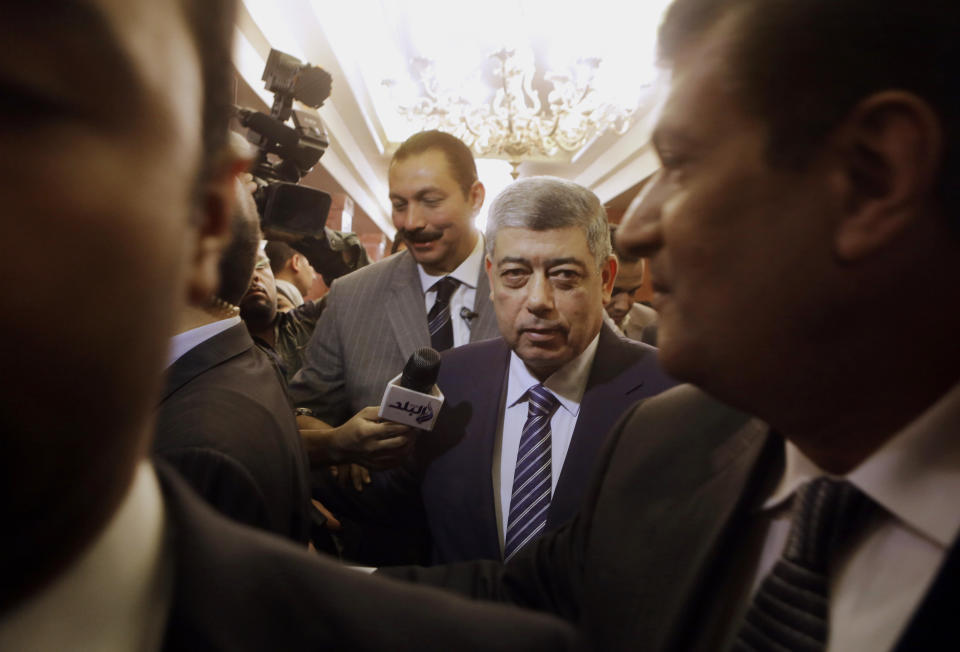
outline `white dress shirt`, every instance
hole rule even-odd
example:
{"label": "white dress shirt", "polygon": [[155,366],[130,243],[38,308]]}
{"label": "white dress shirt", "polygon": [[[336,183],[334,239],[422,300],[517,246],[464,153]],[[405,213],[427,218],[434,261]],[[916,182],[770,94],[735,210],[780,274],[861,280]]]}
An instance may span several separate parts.
{"label": "white dress shirt", "polygon": [[172,337],[168,357],[168,367],[185,354],[201,343],[240,323],[242,319],[238,316],[216,321],[178,334]]}
{"label": "white dress shirt", "polygon": [[[502,553],[508,519],[517,457],[523,428],[528,416],[528,401],[526,395],[529,389],[540,383],[515,352],[511,352],[504,412],[501,416],[495,447],[493,477],[499,536]],[[543,386],[554,394],[560,404],[550,421],[551,435],[551,467],[552,475],[551,492],[555,491],[580,410],[580,405],[599,342],[599,333],[580,355],[567,363],[544,381]]]}
{"label": "white dress shirt", "polygon": [[464,308],[473,313],[474,309],[478,278],[484,262],[484,242],[482,236],[478,236],[475,246],[467,258],[453,272],[436,276],[430,275],[419,264],[417,267],[425,300],[425,305],[428,315],[436,300],[437,290],[433,286],[446,275],[459,281],[459,285],[451,297],[449,305],[450,316],[453,329],[453,347],[462,346],[470,341],[470,329],[473,319],[465,319],[461,314]]}
{"label": "white dress shirt", "polygon": [[104,529],[80,556],[48,586],[4,614],[0,620],[0,650],[69,650],[73,651],[130,650],[146,651],[159,650],[162,644],[173,590],[173,561],[171,553],[164,544],[166,526],[161,492],[153,468],[145,460],[139,465],[127,495]]}
{"label": "white dress shirt", "polygon": [[[932,581],[960,527],[960,385],[956,386],[935,404],[844,477],[882,507],[836,562],[830,579],[829,636],[827,650],[838,652],[891,650]],[[754,590],[779,557],[791,528],[789,504],[796,489],[806,481],[826,474],[789,441],[786,448],[786,469],[777,487],[762,508],[771,521],[753,584]]]}

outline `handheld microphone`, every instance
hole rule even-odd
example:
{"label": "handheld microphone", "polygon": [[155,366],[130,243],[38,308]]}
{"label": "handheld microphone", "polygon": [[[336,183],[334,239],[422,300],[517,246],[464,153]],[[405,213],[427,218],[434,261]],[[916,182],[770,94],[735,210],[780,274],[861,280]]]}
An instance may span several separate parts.
{"label": "handheld microphone", "polygon": [[435,384],[439,372],[441,360],[439,355],[433,348],[425,347],[414,352],[408,360],[402,372],[388,383],[383,396],[378,414],[380,418],[424,430],[432,430],[444,399],[443,394]]}
{"label": "handheld microphone", "polygon": [[466,307],[462,307],[460,311],[460,317],[468,323],[480,315]]}
{"label": "handheld microphone", "polygon": [[410,356],[404,368],[399,382],[399,386],[421,393],[429,393],[437,379],[441,362],[439,352],[429,347],[425,347],[416,351]]}

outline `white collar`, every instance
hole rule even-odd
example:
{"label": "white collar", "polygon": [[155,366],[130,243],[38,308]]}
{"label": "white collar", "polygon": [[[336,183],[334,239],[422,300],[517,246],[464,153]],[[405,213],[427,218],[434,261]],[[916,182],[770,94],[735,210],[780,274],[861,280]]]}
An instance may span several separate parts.
{"label": "white collar", "polygon": [[[894,436],[847,475],[847,479],[901,521],[943,547],[948,547],[960,529],[960,435],[960,382],[933,405]],[[803,482],[825,473],[788,440],[786,447],[786,468],[777,488],[764,505],[764,510],[786,501]]]}
{"label": "white collar", "polygon": [[175,335],[171,340],[168,358],[168,367],[185,354],[203,342],[240,323],[241,319],[238,315],[230,318],[216,321]]}
{"label": "white collar", "polygon": [[285,295],[288,300],[292,303],[294,307],[301,306],[304,302],[303,295],[299,290],[292,282],[281,279],[275,279],[276,291]]}
{"label": "white collar", "polygon": [[[542,384],[556,396],[563,407],[574,416],[578,415],[581,402],[597,350],[599,338],[599,332],[579,356],[569,361],[547,378]],[[508,388],[506,407],[511,407],[524,398],[529,389],[541,383],[529,370],[523,361],[515,352],[511,351]]]}
{"label": "white collar", "polygon": [[165,545],[165,516],[161,492],[153,468],[143,460],[137,468],[126,496],[102,531],[71,565],[49,585],[4,615],[0,622],[0,649],[159,649],[162,643],[173,586],[173,556]]}
{"label": "white collar", "polygon": [[466,259],[454,270],[448,274],[430,275],[418,263],[417,268],[424,296],[443,276],[449,276],[454,278],[463,285],[476,289],[484,258],[484,241],[482,235],[478,235],[476,244]]}

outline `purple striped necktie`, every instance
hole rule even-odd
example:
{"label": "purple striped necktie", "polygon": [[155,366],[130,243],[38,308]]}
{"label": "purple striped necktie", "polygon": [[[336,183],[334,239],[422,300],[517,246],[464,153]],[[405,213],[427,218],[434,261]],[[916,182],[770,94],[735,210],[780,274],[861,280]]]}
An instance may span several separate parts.
{"label": "purple striped necktie", "polygon": [[550,421],[559,404],[555,396],[539,384],[528,390],[528,416],[523,428],[518,451],[504,547],[504,560],[506,561],[544,530],[551,498],[552,469],[551,435]]}
{"label": "purple striped necktie", "polygon": [[453,347],[453,328],[450,316],[449,307],[450,300],[459,285],[459,281],[449,276],[445,276],[434,284],[436,291],[436,300],[428,314],[428,328],[430,335],[432,348],[438,351],[443,351]]}

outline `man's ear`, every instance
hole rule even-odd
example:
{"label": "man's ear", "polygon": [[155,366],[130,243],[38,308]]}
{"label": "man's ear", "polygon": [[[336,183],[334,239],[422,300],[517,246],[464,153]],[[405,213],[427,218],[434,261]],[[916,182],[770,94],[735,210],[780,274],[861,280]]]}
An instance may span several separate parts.
{"label": "man's ear", "polygon": [[868,97],[855,107],[837,131],[844,181],[843,214],[835,233],[835,253],[841,261],[856,261],[894,242],[900,234],[922,216],[931,198],[942,156],[943,136],[940,120],[927,102],[916,95],[901,91],[884,91]]}
{"label": "man's ear", "polygon": [[479,214],[485,198],[485,186],[478,180],[473,183],[468,194],[468,201],[471,207],[473,217]]}
{"label": "man's ear", "polygon": [[289,260],[291,271],[295,274],[301,270],[304,259],[302,255],[298,253],[294,253]]}
{"label": "man's ear", "polygon": [[249,167],[249,159],[231,156],[219,166],[217,171],[202,189],[202,196],[197,210],[196,227],[191,237],[195,238],[194,254],[188,274],[188,301],[195,306],[204,306],[219,288],[219,264],[223,252],[229,243],[232,235],[232,223],[238,190],[239,175]]}
{"label": "man's ear", "polygon": [[612,253],[601,267],[602,295],[602,301],[603,305],[608,304],[611,300],[619,265],[617,256]]}

